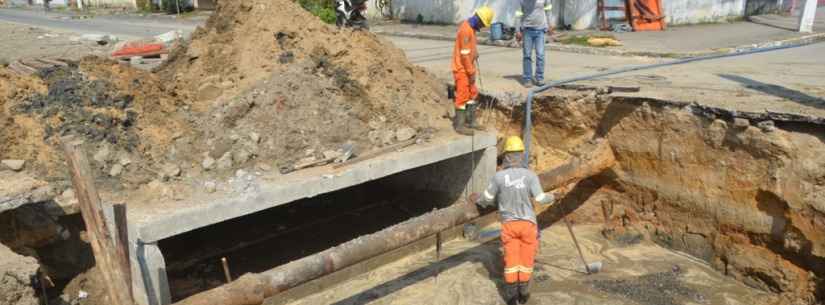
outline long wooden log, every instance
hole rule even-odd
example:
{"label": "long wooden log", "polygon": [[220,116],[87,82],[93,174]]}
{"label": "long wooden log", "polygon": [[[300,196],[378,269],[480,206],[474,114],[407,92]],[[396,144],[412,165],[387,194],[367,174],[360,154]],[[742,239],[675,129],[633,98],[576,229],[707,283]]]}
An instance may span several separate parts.
{"label": "long wooden log", "polygon": [[124,248],[125,244],[115,240],[111,233],[115,231],[108,228],[103,212],[103,206],[93,180],[92,171],[86,156],[76,144],[72,143],[70,139],[63,139],[63,148],[71,176],[72,183],[80,206],[81,214],[85,224],[88,238],[92,248],[96,264],[102,275],[105,289],[109,298],[109,304],[118,305],[133,305],[131,294],[129,261]]}
{"label": "long wooden log", "polygon": [[[462,202],[406,221],[376,233],[360,237],[324,251],[289,263],[259,274],[248,274],[229,284],[194,295],[175,304],[178,305],[209,305],[213,304],[232,305],[261,305],[265,299],[291,288],[370,258],[406,245],[450,228],[467,222],[482,215],[473,203]],[[615,164],[615,158],[606,140],[588,144],[593,146],[587,152],[559,167],[540,175],[544,190],[556,189],[572,182],[596,175]]]}

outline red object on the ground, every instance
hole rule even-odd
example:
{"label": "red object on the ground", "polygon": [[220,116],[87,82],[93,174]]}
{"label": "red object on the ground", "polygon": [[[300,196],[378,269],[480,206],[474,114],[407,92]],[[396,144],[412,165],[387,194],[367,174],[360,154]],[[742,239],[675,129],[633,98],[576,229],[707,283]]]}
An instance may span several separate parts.
{"label": "red object on the ground", "polygon": [[631,25],[635,31],[661,31],[666,28],[665,17],[662,13],[661,7],[661,0],[629,0],[629,7],[631,15]]}
{"label": "red object on the ground", "polygon": [[163,43],[156,43],[134,42],[128,42],[120,48],[112,53],[112,57],[121,57],[144,56],[150,56],[164,54],[168,52],[168,51]]}

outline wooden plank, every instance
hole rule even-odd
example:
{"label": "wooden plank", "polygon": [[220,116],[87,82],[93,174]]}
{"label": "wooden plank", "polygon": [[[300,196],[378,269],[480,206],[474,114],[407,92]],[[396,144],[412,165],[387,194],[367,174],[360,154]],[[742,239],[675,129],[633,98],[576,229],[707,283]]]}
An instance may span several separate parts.
{"label": "wooden plank", "polygon": [[68,139],[63,139],[62,143],[72,182],[86,227],[87,235],[95,257],[95,261],[103,280],[109,300],[108,304],[119,305],[130,305],[134,304],[131,298],[131,285],[126,281],[129,277],[128,260],[122,261],[124,257],[118,254],[117,246],[119,242],[115,241],[106,224],[101,201],[97,190],[92,178],[92,172],[86,157],[77,144]]}

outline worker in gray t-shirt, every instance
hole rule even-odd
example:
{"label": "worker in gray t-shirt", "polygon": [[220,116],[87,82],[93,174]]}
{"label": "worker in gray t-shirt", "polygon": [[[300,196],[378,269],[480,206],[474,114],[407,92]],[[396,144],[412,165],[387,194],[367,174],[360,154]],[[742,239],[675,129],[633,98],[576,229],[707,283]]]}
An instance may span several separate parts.
{"label": "worker in gray t-shirt", "polygon": [[525,304],[529,298],[529,282],[533,269],[536,252],[538,248],[538,230],[536,217],[531,198],[535,199],[539,204],[547,204],[554,201],[554,195],[543,192],[538,176],[530,170],[524,167],[523,157],[524,145],[521,139],[515,135],[507,139],[505,143],[504,169],[497,172],[482,196],[472,194],[470,200],[481,206],[490,206],[497,203],[502,225],[501,240],[504,250],[504,260],[505,296],[507,304]]}

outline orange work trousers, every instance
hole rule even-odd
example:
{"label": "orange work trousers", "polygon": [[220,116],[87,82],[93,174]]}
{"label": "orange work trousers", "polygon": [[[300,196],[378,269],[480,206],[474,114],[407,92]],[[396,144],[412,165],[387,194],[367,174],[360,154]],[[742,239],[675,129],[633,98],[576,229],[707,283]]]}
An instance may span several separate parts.
{"label": "orange work trousers", "polygon": [[465,73],[453,73],[454,77],[455,85],[455,105],[456,109],[465,109],[466,104],[469,100],[473,100],[477,98],[478,94],[478,90],[475,84],[471,84],[468,75]]}
{"label": "orange work trousers", "polygon": [[538,246],[537,234],[538,235],[537,225],[529,221],[518,220],[505,222],[502,226],[501,239],[504,250],[504,274],[505,282],[509,284],[520,282],[528,282],[533,272],[534,262]]}

